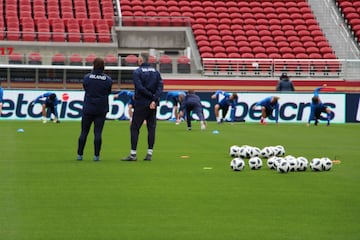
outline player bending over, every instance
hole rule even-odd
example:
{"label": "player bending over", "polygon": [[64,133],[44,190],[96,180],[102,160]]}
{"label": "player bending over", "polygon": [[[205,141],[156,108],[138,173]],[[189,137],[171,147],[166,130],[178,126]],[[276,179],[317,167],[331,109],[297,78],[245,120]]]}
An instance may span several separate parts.
{"label": "player bending over", "polygon": [[37,97],[31,104],[31,106],[32,106],[37,103],[42,103],[42,117],[43,123],[46,123],[47,121],[46,112],[47,114],[47,109],[49,109],[52,115],[53,113],[54,117],[53,119],[51,118],[52,121],[58,123],[60,123],[59,118],[58,120],[57,106],[60,102],[57,98],[56,94],[51,92],[47,92]]}
{"label": "player bending over", "polygon": [[273,111],[275,110],[275,118],[276,124],[278,124],[279,106],[279,102],[278,104],[279,97],[275,96],[270,96],[256,103],[256,105],[252,108],[255,109],[256,109],[257,106],[261,106],[261,115],[260,124],[266,125],[266,123],[265,119],[270,116],[271,116]]}
{"label": "player bending over", "polygon": [[167,94],[166,98],[166,102],[170,101],[173,105],[173,112],[175,116],[176,124],[177,125],[179,125],[181,121],[180,117],[179,116],[179,107],[178,105],[180,104],[179,97],[181,95],[185,96],[186,95],[184,91],[169,91]]}
{"label": "player bending over", "polygon": [[206,125],[204,116],[203,111],[203,106],[202,106],[200,97],[198,95],[197,96],[193,90],[189,90],[187,95],[186,96],[182,95],[180,95],[180,100],[181,104],[180,109],[180,117],[183,117],[185,113],[187,124],[188,130],[192,130],[191,121],[191,112],[196,114],[199,118],[200,119],[201,129],[204,130],[206,129]]}
{"label": "player bending over", "polygon": [[[230,106],[231,106],[231,108],[230,121],[233,122],[235,118],[236,103],[237,103],[238,96],[235,92],[231,94],[224,91],[218,90],[210,97],[215,100],[216,98],[217,102],[214,107],[214,112],[216,117],[217,123],[222,123],[228,111]],[[220,117],[220,110],[222,110],[222,114]]]}
{"label": "player bending over", "polygon": [[134,98],[134,93],[133,91],[123,90],[114,95],[114,99],[118,99],[121,95],[126,95],[128,98],[128,103],[127,101],[128,107],[128,113],[130,122],[131,124],[133,114]]}
{"label": "player bending over", "polygon": [[329,107],[325,106],[322,102],[319,97],[319,91],[321,91],[321,90],[326,88],[324,87],[319,87],[314,90],[314,96],[312,97],[312,101],[310,106],[311,108],[309,117],[308,121],[307,126],[310,126],[311,121],[314,120],[314,125],[317,126],[320,118],[321,118],[321,113],[326,113],[327,125],[328,127],[330,124],[330,120],[332,113],[332,112]]}

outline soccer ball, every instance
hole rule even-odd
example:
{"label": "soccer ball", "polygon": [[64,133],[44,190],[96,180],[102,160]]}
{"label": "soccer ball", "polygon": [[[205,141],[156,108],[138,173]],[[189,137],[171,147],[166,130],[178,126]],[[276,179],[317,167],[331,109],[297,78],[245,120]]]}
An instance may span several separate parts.
{"label": "soccer ball", "polygon": [[261,157],[268,158],[272,156],[273,156],[274,153],[273,152],[271,148],[269,147],[264,147],[261,151]]}
{"label": "soccer ball", "polygon": [[322,159],[321,157],[321,162],[323,171],[327,171],[331,170],[332,166],[332,162],[329,158],[325,157],[323,157]]}
{"label": "soccer ball", "polygon": [[250,157],[257,157],[261,156],[261,152],[260,148],[256,147],[252,147],[250,151]]}
{"label": "soccer ball", "polygon": [[240,147],[239,150],[239,156],[243,158],[250,158],[251,147],[247,145],[244,145]]}
{"label": "soccer ball", "polygon": [[255,170],[261,169],[262,165],[262,160],[258,157],[253,157],[251,158],[250,158],[248,162],[250,169]]}
{"label": "soccer ball", "polygon": [[284,156],[285,154],[285,149],[282,145],[278,145],[276,146],[275,146],[277,153],[276,151],[276,156]]}
{"label": "soccer ball", "polygon": [[277,168],[277,172],[282,173],[288,173],[290,170],[289,162],[283,158],[278,162]]}
{"label": "soccer ball", "polygon": [[280,164],[281,161],[286,160],[282,157],[276,157],[274,163],[275,170],[277,170],[277,168]]}
{"label": "soccer ball", "polygon": [[297,160],[294,156],[290,155],[289,155],[285,157],[285,160],[288,161],[289,165],[289,171],[292,172],[297,171],[297,169],[298,165]]}
{"label": "soccer ball", "polygon": [[274,170],[276,169],[276,165],[275,167],[277,157],[275,156],[271,157],[267,160],[267,165],[269,169]]}
{"label": "soccer ball", "polygon": [[232,157],[238,157],[239,155],[239,149],[240,147],[236,145],[234,145],[230,147],[229,155]]}
{"label": "soccer ball", "polygon": [[298,166],[297,167],[297,171],[306,171],[308,167],[308,161],[305,157],[301,156],[297,157],[297,159]]}
{"label": "soccer ball", "polygon": [[322,171],[323,169],[322,162],[320,158],[313,158],[310,162],[310,168],[314,171]]}
{"label": "soccer ball", "polygon": [[234,171],[242,171],[245,167],[245,161],[243,159],[239,158],[235,158],[231,160],[230,165],[231,169]]}

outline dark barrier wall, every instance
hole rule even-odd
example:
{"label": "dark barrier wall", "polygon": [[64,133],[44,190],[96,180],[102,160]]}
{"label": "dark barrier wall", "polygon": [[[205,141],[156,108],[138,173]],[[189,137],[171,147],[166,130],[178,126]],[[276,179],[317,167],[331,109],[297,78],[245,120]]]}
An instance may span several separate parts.
{"label": "dark barrier wall", "polygon": [[360,94],[346,94],[346,122],[360,122]]}

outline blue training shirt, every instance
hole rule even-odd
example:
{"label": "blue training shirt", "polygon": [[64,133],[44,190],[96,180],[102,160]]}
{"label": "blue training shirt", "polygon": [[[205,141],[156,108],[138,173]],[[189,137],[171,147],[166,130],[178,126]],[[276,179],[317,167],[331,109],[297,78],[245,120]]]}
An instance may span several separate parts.
{"label": "blue training shirt", "polygon": [[126,90],[122,90],[117,93],[119,95],[117,96],[125,95],[129,98],[127,103],[133,105],[134,105],[134,92],[132,91]]}
{"label": "blue training shirt", "polygon": [[[322,108],[324,107],[323,103],[319,100],[319,102],[317,103],[311,102],[310,107],[310,109],[311,107],[309,116],[308,121],[309,125],[312,119],[313,120],[314,120],[315,112],[316,109],[318,108]],[[325,88],[323,87],[317,87],[319,88],[315,88],[313,97],[317,97],[319,96],[319,92],[323,89]]]}

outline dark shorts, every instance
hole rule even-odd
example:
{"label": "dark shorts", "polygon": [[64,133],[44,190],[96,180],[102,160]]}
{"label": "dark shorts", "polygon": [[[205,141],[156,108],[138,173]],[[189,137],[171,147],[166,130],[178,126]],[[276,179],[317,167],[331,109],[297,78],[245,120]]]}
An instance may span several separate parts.
{"label": "dark shorts", "polygon": [[273,109],[265,107],[265,111],[266,117],[268,117],[272,115]]}
{"label": "dark shorts", "polygon": [[314,114],[316,119],[319,119],[321,115],[321,113],[327,113],[326,108],[325,106],[320,106],[322,107],[317,107],[315,110]]}
{"label": "dark shorts", "polygon": [[168,102],[169,100],[172,104],[173,102],[173,106],[177,106],[179,102],[177,98],[175,97],[170,97],[172,98],[169,98]]}

